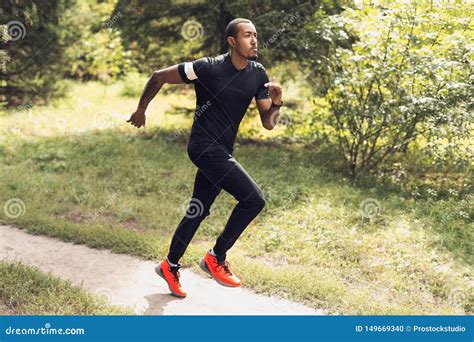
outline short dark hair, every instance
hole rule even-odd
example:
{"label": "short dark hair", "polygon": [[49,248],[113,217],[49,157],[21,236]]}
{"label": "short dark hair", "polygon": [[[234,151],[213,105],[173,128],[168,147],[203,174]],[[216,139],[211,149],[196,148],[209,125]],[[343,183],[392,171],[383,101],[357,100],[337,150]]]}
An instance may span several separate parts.
{"label": "short dark hair", "polygon": [[231,36],[235,38],[238,31],[238,25],[241,23],[252,23],[249,19],[241,18],[236,18],[229,22],[226,28],[226,30],[225,32],[227,37]]}

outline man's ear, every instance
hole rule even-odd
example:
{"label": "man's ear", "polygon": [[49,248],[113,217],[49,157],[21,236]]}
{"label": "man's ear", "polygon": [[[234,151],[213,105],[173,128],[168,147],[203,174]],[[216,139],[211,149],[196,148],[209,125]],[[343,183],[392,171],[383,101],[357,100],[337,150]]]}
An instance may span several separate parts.
{"label": "man's ear", "polygon": [[234,47],[236,46],[236,41],[234,37],[230,36],[227,37],[227,44],[228,42],[229,46]]}

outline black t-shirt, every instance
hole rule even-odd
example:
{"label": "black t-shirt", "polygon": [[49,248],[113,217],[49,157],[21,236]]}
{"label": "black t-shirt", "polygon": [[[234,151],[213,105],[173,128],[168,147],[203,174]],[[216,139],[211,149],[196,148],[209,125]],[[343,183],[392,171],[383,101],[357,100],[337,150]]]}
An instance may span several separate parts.
{"label": "black t-shirt", "polygon": [[224,147],[229,153],[233,153],[233,147],[240,123],[253,98],[260,99],[269,98],[268,88],[263,85],[269,81],[264,67],[259,63],[249,60],[245,69],[237,70],[231,62],[230,53],[226,53],[215,57],[204,57],[191,62],[182,63],[177,66],[181,77],[185,83],[191,83],[195,84],[196,99],[196,110],[189,143],[190,145],[197,144],[203,145],[217,143]]}

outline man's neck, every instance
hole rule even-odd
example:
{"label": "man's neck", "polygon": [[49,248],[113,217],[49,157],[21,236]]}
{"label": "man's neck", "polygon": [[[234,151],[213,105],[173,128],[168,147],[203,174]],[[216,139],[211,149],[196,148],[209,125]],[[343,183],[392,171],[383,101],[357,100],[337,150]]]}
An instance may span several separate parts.
{"label": "man's neck", "polygon": [[247,58],[245,58],[241,56],[236,53],[234,53],[231,51],[230,53],[231,57],[231,61],[234,66],[237,70],[242,70],[246,68],[247,66],[247,62],[248,62]]}

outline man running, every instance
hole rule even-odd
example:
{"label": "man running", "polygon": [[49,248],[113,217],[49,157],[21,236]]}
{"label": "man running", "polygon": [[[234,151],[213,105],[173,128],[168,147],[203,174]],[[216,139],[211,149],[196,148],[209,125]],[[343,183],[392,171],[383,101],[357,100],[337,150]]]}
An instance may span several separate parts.
{"label": "man running", "polygon": [[127,122],[138,128],[145,125],[145,111],[149,103],[165,83],[171,84],[194,83],[197,100],[196,110],[187,150],[188,156],[198,169],[196,174],[192,197],[187,212],[180,222],[172,239],[168,255],[157,267],[156,271],[167,283],[172,294],[179,297],[186,297],[186,293],[181,286],[179,279],[179,261],[204,218],[210,214],[209,210],[215,199],[223,189],[235,197],[238,202],[213,248],[206,253],[200,262],[200,267],[222,285],[236,287],[241,285],[239,278],[232,273],[226,260],[226,253],[234,244],[244,230],[263,208],[265,204],[264,193],[232,154],[235,138],[241,121],[251,101],[255,98],[263,126],[269,130],[273,129],[279,116],[279,108],[282,104],[282,91],[280,85],[274,79],[270,82],[263,66],[255,61],[257,57],[257,32],[252,22],[247,19],[239,18],[231,21],[226,28],[227,43],[230,47],[230,52],[214,57],[204,57],[191,62],[186,62],[153,72],[141,96],[138,107]]}

